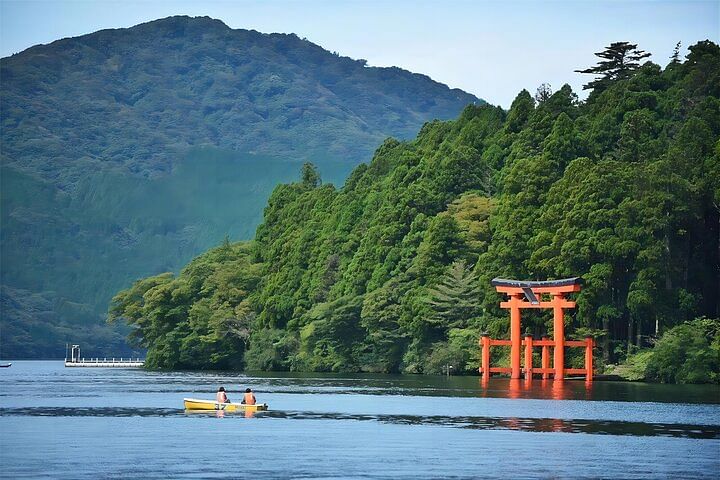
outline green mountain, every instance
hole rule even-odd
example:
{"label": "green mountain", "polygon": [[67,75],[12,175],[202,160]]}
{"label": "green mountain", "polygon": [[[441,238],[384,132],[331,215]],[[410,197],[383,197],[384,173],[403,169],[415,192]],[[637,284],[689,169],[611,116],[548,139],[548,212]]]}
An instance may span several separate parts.
{"label": "green mountain", "polygon": [[62,356],[65,342],[82,342],[88,355],[119,354],[126,352],[121,330],[104,327],[104,316],[111,294],[139,277],[178,269],[197,254],[221,242],[226,235],[234,239],[251,238],[273,186],[291,180],[302,162],[311,159],[328,179],[339,182],[387,136],[409,138],[428,120],[453,118],[469,103],[482,103],[476,97],[398,68],[371,68],[363,61],[339,56],[296,36],[230,29],[220,21],[207,18],[171,17],[126,29],[108,30],[33,47],[0,61],[0,102],[2,129],[0,148],[1,241],[0,354],[3,358]]}
{"label": "green mountain", "polygon": [[[497,306],[501,298],[489,284],[493,277],[541,280],[582,275],[585,283],[577,298],[578,310],[566,319],[568,336],[596,336],[600,365],[621,360],[668,332],[661,354],[686,381],[716,381],[720,346],[720,322],[700,320],[691,325],[683,323],[696,317],[720,318],[720,47],[706,40],[691,47],[686,61],[674,60],[664,69],[648,61],[643,66],[619,62],[620,71],[610,70],[582,103],[567,85],[553,93],[543,86],[535,99],[522,90],[508,111],[488,105],[468,106],[455,121],[426,123],[414,141],[385,140],[369,163],[356,167],[341,189],[321,182],[311,165],[304,166],[300,180],[278,186],[270,198],[254,241],[222,245],[194,259],[178,276],[168,274],[142,279],[113,298],[111,317],[132,327],[131,339],[148,350],[148,366],[162,368],[229,368],[440,373],[449,363],[456,372],[475,372],[479,363],[478,339],[482,331],[497,337],[507,335],[509,316]],[[526,312],[522,327],[537,337],[552,334],[552,312]],[[582,352],[567,349],[569,368],[582,366]]]}

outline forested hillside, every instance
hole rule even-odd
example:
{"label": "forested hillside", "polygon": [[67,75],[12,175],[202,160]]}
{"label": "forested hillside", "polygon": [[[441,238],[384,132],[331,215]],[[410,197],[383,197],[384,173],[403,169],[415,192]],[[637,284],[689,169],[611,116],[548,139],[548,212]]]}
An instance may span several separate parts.
{"label": "forested hillside", "polygon": [[468,104],[481,101],[471,95],[401,69],[368,67],[365,61],[340,56],[292,34],[268,34],[231,28],[212,18],[171,17],[125,29],[107,30],[36,46],[0,61],[1,154],[2,271],[0,357],[58,357],[67,341],[83,343],[87,355],[122,355],[124,337],[108,330],[103,317],[112,294],[136,278],[164,271],[177,271],[194,256],[221,242],[222,238],[250,239],[262,217],[262,209],[275,184],[292,180],[303,161],[313,160],[331,180],[340,181],[386,137],[411,138],[426,120],[454,118]]}
{"label": "forested hillside", "polygon": [[[479,334],[506,335],[509,322],[490,283],[491,278],[545,279],[580,276],[585,280],[576,313],[566,318],[568,335],[595,335],[603,362],[617,361],[669,328],[700,316],[717,317],[720,296],[718,272],[720,240],[720,47],[708,40],[692,46],[685,62],[676,57],[664,69],[653,63],[623,62],[598,73],[588,100],[581,103],[567,85],[553,93],[544,85],[534,97],[522,90],[508,111],[488,105],[468,106],[455,121],[426,123],[414,141],[385,140],[369,163],[358,166],[340,189],[322,182],[313,165],[304,166],[300,180],[275,188],[253,242],[221,245],[194,260],[177,276],[168,274],[142,279],[114,298],[110,318],[128,320],[137,343],[148,348],[148,366],[166,368],[227,368],[438,373],[447,363],[467,373],[477,368]],[[552,317],[536,312],[525,317],[524,325],[534,336],[551,333]],[[629,44],[612,44],[629,57],[635,52]]]}

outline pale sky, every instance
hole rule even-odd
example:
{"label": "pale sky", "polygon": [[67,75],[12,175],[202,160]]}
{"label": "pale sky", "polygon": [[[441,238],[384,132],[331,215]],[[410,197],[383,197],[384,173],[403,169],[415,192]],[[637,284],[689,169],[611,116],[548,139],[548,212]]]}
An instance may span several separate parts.
{"label": "pale sky", "polygon": [[543,82],[550,83],[555,91],[566,82],[582,97],[581,88],[591,77],[573,73],[575,69],[588,67],[597,63],[593,53],[615,41],[629,41],[654,55],[649,59],[665,67],[676,43],[681,40],[683,48],[704,39],[720,42],[720,0],[684,1],[479,1],[447,0],[443,1],[375,0],[360,1],[220,0],[195,1],[177,0],[0,0],[0,56],[4,57],[38,44],[109,28],[120,28],[173,15],[208,16],[219,19],[232,28],[254,29],[263,32],[294,33],[341,55],[366,59],[371,66],[396,66],[427,75],[440,82],[466,91],[506,108],[521,89],[526,88],[532,93]]}

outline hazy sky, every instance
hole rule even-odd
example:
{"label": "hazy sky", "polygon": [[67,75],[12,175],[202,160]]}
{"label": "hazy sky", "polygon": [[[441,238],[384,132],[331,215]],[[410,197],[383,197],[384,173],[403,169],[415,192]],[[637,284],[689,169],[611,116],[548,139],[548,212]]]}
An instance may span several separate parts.
{"label": "hazy sky", "polygon": [[578,93],[589,77],[572,72],[575,68],[592,66],[597,58],[592,55],[613,41],[629,41],[654,54],[651,60],[664,66],[678,40],[685,47],[703,39],[720,40],[720,0],[688,1],[468,1],[456,0],[434,1],[367,1],[211,0],[202,2],[182,0],[0,0],[0,56],[7,56],[33,45],[108,28],[120,28],[171,15],[205,15],[220,19],[233,28],[254,29],[263,32],[294,33],[341,55],[367,59],[372,66],[398,66],[472,93],[493,103],[507,107],[522,87],[534,92],[539,83],[548,82],[555,89],[568,82]]}

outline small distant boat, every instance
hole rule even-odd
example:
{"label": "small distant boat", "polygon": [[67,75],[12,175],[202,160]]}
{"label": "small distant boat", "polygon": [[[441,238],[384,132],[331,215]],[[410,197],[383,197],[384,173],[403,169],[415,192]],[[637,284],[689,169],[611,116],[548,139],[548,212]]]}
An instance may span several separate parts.
{"label": "small distant boat", "polygon": [[210,400],[203,400],[187,398],[184,398],[184,406],[186,410],[220,410],[229,412],[240,411],[264,411],[268,410],[268,404],[259,404],[251,405],[236,403],[221,403]]}
{"label": "small distant boat", "polygon": [[7,368],[11,366],[13,364],[11,363],[2,363],[1,365],[0,363],[0,368]]}

